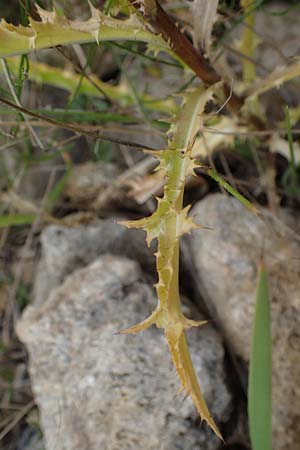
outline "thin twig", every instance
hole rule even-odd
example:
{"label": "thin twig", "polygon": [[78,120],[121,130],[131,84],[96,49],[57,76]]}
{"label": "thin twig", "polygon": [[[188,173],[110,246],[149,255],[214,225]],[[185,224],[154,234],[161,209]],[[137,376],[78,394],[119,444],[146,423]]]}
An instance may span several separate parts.
{"label": "thin twig", "polygon": [[[9,71],[6,61],[2,57],[1,61],[3,69],[4,74],[8,85],[12,96],[16,104],[20,107],[22,107],[22,106],[16,94]],[[31,135],[34,139],[39,147],[43,150],[44,146],[32,127],[26,116],[26,113],[23,111],[21,111],[21,114],[26,124]]]}
{"label": "thin twig", "polygon": [[[202,131],[205,132],[215,134],[227,135],[240,136],[266,136],[271,135],[275,133],[286,134],[287,130],[283,128],[270,129],[264,130],[260,130],[238,131],[223,131],[216,129],[212,127],[205,126]],[[300,135],[300,129],[295,129],[291,130],[292,134],[296,135]]]}
{"label": "thin twig", "polygon": [[60,122],[54,119],[49,118],[41,114],[35,113],[15,104],[4,98],[0,97],[0,102],[18,111],[22,112],[35,118],[59,128],[68,129],[68,130],[95,138],[135,148],[142,150],[158,150],[155,148],[151,147],[134,142],[129,142],[122,139],[114,138],[106,136],[100,131],[98,127],[95,131],[91,130],[90,127],[88,128],[73,124]]}
{"label": "thin twig", "polygon": [[33,400],[27,404],[15,417],[4,429],[0,434],[0,441],[21,421],[29,412],[34,406],[35,405],[35,401]]}
{"label": "thin twig", "polygon": [[[66,60],[72,64],[73,68],[79,72],[81,76],[82,77],[86,79],[93,87],[95,87],[110,105],[113,105],[114,103],[113,101],[103,89],[94,81],[93,80],[90,75],[94,75],[91,73],[92,74],[87,73],[88,66],[87,62],[86,64],[82,66],[81,62],[79,59],[78,54],[76,51],[76,56],[79,61],[79,64],[77,64],[67,55],[65,53],[62,48],[58,47],[56,47],[56,49]],[[78,44],[74,44],[73,47]]]}

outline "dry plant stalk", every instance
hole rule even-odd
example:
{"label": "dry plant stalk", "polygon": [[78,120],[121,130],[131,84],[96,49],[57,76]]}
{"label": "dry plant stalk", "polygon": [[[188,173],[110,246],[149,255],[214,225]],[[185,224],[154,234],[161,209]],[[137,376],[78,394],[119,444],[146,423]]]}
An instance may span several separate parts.
{"label": "dry plant stalk", "polygon": [[154,324],[159,328],[163,328],[167,339],[173,362],[181,382],[181,390],[185,391],[192,399],[202,419],[206,421],[216,434],[222,439],[221,434],[209,412],[208,408],[201,392],[193,366],[185,335],[185,330],[197,326],[207,323],[202,321],[198,322],[186,318],[181,310],[178,280],[179,258],[179,240],[182,235],[200,227],[193,222],[192,218],[188,217],[189,206],[184,209],[182,205],[185,181],[188,176],[192,175],[197,165],[192,156],[192,146],[199,128],[206,103],[211,99],[219,83],[207,89],[201,88],[191,90],[185,94],[182,104],[170,128],[169,134],[170,138],[168,147],[165,151],[151,152],[160,162],[157,170],[163,171],[166,180],[163,197],[157,199],[157,209],[151,216],[140,220],[121,223],[129,227],[140,228],[147,232],[148,247],[153,239],[158,239],[158,250],[156,254],[156,264],[158,276],[156,287],[158,298],[158,305],[151,315],[144,321],[128,329],[119,331],[122,333],[137,333],[144,330]]}
{"label": "dry plant stalk", "polygon": [[[181,389],[191,397],[201,417],[222,440],[221,434],[211,415],[201,392],[193,366],[184,331],[189,328],[202,325],[207,322],[192,321],[184,316],[181,309],[178,281],[179,259],[179,240],[181,236],[198,227],[188,215],[189,207],[182,208],[185,181],[193,172],[197,166],[192,156],[192,149],[198,130],[202,126],[201,119],[206,103],[213,98],[213,94],[220,83],[216,83],[219,77],[204,58],[200,56],[189,42],[189,57],[186,63],[205,81],[212,86],[207,89],[202,86],[184,94],[182,103],[170,128],[168,149],[161,151],[148,151],[161,161],[158,170],[163,171],[166,180],[163,197],[158,202],[156,211],[149,217],[133,222],[127,222],[126,226],[146,229],[148,246],[153,239],[158,240],[158,250],[156,254],[158,281],[156,286],[158,297],[158,305],[152,315],[141,323],[120,333],[136,333],[147,328],[153,324],[164,329],[174,364],[181,383]],[[3,20],[0,24],[0,57],[10,56],[16,54],[28,53],[36,49],[78,42],[82,43],[86,42],[106,40],[137,40],[145,42],[157,51],[163,50],[173,54],[174,50],[180,58],[186,43],[186,39],[161,7],[157,0],[147,3],[156,5],[150,15],[149,10],[145,11],[150,23],[162,31],[162,37],[154,33],[135,13],[125,20],[115,19],[105,15],[91,6],[91,18],[85,22],[68,20],[54,12],[50,12],[37,8],[42,22],[37,22],[30,18],[30,27],[12,26]],[[21,107],[13,104],[7,100],[1,99],[6,105],[22,111]],[[79,128],[68,125],[68,128],[77,132]],[[44,119],[39,114],[29,113],[34,117]],[[47,119],[48,123],[60,124],[52,119]]]}

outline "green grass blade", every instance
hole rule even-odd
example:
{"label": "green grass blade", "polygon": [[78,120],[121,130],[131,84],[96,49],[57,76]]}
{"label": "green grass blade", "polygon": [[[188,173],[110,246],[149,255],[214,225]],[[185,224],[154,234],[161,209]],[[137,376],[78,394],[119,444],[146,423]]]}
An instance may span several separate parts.
{"label": "green grass blade", "polygon": [[26,225],[30,225],[34,222],[36,215],[37,214],[30,213],[28,214],[5,214],[1,216],[0,217],[0,228],[3,228],[13,226]]}
{"label": "green grass blade", "polygon": [[70,162],[67,166],[66,171],[62,177],[60,178],[51,191],[48,196],[47,199],[46,203],[45,208],[47,211],[51,211],[61,196],[63,192],[67,182],[70,176],[72,171],[72,166]]}
{"label": "green grass blade", "polygon": [[[75,91],[79,94],[100,98],[107,97],[112,100],[117,102],[124,106],[130,106],[134,104],[134,101],[127,85],[123,83],[115,86],[100,80],[94,75],[90,75],[88,80],[81,75],[71,71],[67,71],[57,67],[53,67],[46,64],[30,60],[30,73],[29,71],[30,80],[40,84],[44,84],[57,87],[68,91],[74,96]],[[146,94],[141,97],[146,109],[163,112],[169,114],[175,111],[176,105],[173,98],[157,99],[153,98]],[[6,58],[8,66],[13,73],[17,76],[19,69],[19,58]],[[2,70],[0,64],[0,72]]]}
{"label": "green grass blade", "polygon": [[259,212],[257,208],[247,199],[234,188],[220,176],[217,172],[210,168],[208,168],[207,170],[206,168],[206,173],[213,179],[228,192],[232,195],[239,201],[247,208],[256,214],[260,213]]}
{"label": "green grass blade", "polygon": [[[54,117],[58,120],[64,121],[71,120],[80,123],[86,123],[91,124],[91,122],[99,123],[108,122],[114,122],[135,124],[141,122],[141,119],[129,115],[100,111],[85,111],[77,109],[70,109],[68,110],[55,108],[51,109],[45,109],[41,108],[39,109],[32,109],[31,111],[35,113],[44,114],[45,116]],[[3,115],[9,115],[9,116],[18,114],[15,111],[0,107],[0,114]]]}
{"label": "green grass blade", "polygon": [[271,426],[272,406],[271,399],[272,367],[272,353],[271,330],[270,309],[267,277],[263,261],[260,268],[258,284],[256,296],[256,301],[251,354],[249,375],[248,394],[248,415],[250,436],[252,445],[252,450],[272,450],[271,437]]}

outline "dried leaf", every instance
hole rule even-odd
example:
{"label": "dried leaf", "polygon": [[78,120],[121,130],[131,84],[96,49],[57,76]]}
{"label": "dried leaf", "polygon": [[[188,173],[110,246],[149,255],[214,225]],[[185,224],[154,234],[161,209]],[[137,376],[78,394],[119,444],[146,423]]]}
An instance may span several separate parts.
{"label": "dried leaf", "polygon": [[201,49],[204,53],[209,54],[211,44],[212,40],[211,38],[213,26],[217,16],[218,0],[194,0],[192,6],[192,10],[194,26],[194,34],[193,39],[194,45],[197,49]]}
{"label": "dried leaf", "polygon": [[298,61],[293,64],[287,67],[277,67],[272,73],[262,80],[258,82],[247,91],[246,94],[249,98],[258,96],[267,91],[274,88],[278,88],[284,83],[294,78],[299,77],[300,73],[300,61]]}
{"label": "dried leaf", "polygon": [[130,187],[129,196],[135,199],[138,204],[143,204],[153,196],[159,194],[162,189],[165,182],[164,178],[164,174],[161,172],[156,172],[151,174],[141,177],[134,179],[127,180],[124,184]]}
{"label": "dried leaf", "polygon": [[[289,148],[289,143],[284,139],[279,136],[279,134],[275,133],[274,133],[270,139],[269,142],[269,148],[272,153],[278,153],[285,157],[289,162],[291,159],[291,154]],[[294,154],[295,162],[298,165],[300,162],[300,147],[298,142],[294,142],[293,145],[295,150]]]}
{"label": "dried leaf", "polygon": [[236,135],[247,131],[246,127],[238,124],[238,117],[221,116],[221,118],[214,124],[210,127],[204,127],[200,137],[197,137],[193,146],[192,153],[193,158],[199,158],[204,159],[208,157],[212,152],[220,146],[227,148],[233,145]]}

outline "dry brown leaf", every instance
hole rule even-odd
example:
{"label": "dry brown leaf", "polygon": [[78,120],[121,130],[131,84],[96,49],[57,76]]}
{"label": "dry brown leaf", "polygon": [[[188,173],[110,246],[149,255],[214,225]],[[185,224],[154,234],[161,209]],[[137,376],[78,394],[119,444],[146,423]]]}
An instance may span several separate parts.
{"label": "dry brown leaf", "polygon": [[149,200],[154,195],[158,195],[162,190],[165,181],[163,172],[155,172],[155,173],[143,176],[138,178],[126,180],[123,185],[127,185],[130,189],[128,195],[133,198],[138,204],[142,204]]}
{"label": "dry brown leaf", "polygon": [[[271,137],[269,141],[269,148],[272,153],[278,153],[285,157],[289,162],[291,159],[291,155],[288,141],[280,137],[278,133],[274,133]],[[294,158],[297,166],[300,162],[300,147],[298,142],[294,142],[293,144],[294,148]]]}
{"label": "dry brown leaf", "polygon": [[194,26],[194,35],[193,37],[194,45],[197,49],[201,49],[205,53],[206,53],[208,56],[212,40],[211,38],[213,26],[217,16],[218,0],[194,0],[192,6],[192,10]]}

